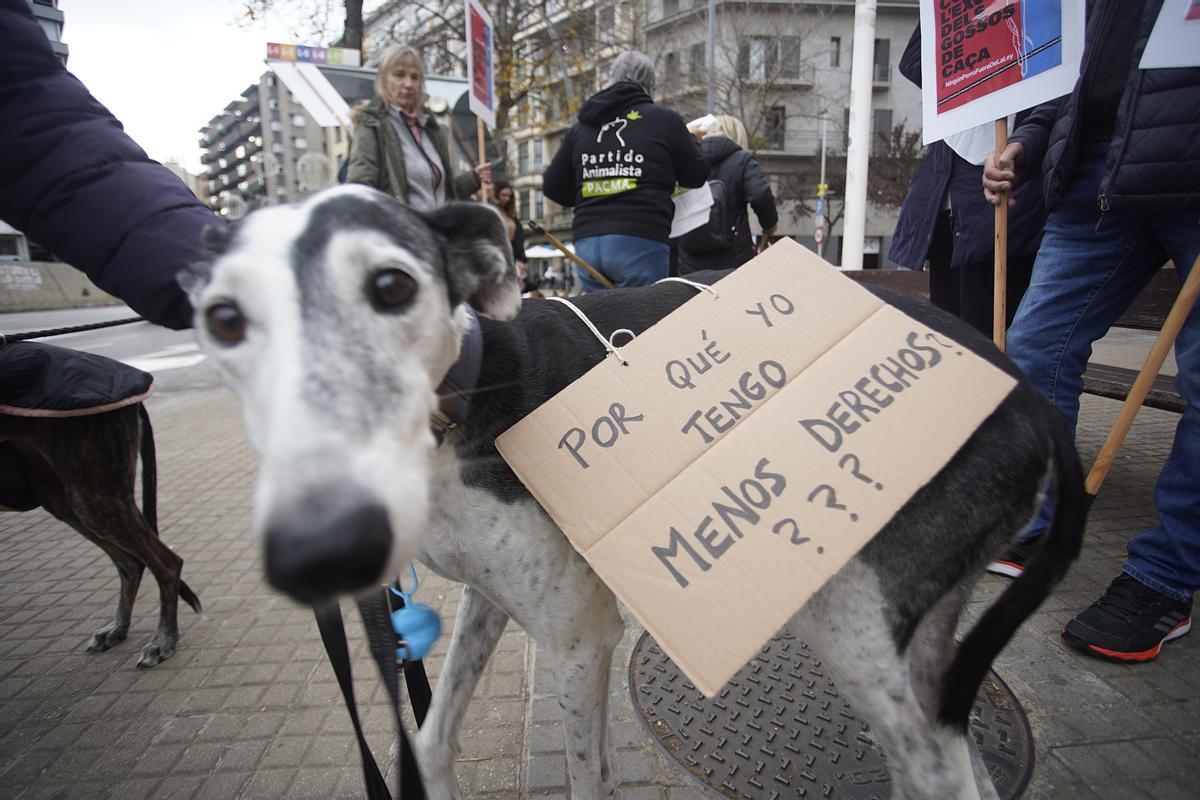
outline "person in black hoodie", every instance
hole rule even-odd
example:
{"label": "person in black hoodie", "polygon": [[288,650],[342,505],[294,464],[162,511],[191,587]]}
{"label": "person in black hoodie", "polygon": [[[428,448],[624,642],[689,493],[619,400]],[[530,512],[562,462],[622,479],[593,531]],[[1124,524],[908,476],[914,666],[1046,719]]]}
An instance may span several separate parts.
{"label": "person in black hoodie", "polygon": [[[578,121],[569,130],[543,177],[544,196],[565,207],[574,207],[573,232],[576,254],[607,276],[616,287],[646,286],[669,274],[669,233],[675,208],[671,197],[676,184],[691,188],[701,186],[708,177],[708,164],[678,113],[654,104],[651,96],[655,83],[654,63],[643,53],[627,50],[612,62],[609,86],[586,100],[578,115]],[[597,291],[601,286],[582,270],[576,270],[584,292]]]}
{"label": "person in black hoodie", "polygon": [[715,247],[703,237],[705,244],[697,248],[687,234],[679,239],[678,271],[680,275],[706,269],[725,269],[739,267],[754,256],[755,250],[751,237],[747,208],[748,204],[752,207],[763,230],[761,241],[764,246],[777,227],[778,215],[770,185],[754,157],[747,153],[748,139],[744,125],[735,116],[719,115],[700,143],[700,150],[710,163],[709,182],[721,181],[725,220],[729,230],[721,238],[730,240],[727,247]]}

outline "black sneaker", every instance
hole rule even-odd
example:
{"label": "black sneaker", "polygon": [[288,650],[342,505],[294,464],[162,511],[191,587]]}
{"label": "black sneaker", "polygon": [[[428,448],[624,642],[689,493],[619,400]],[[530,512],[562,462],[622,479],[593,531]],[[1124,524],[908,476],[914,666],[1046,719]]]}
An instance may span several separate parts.
{"label": "black sneaker", "polygon": [[1019,542],[1011,547],[1001,558],[988,564],[987,571],[991,573],[1014,578],[1022,574],[1027,564],[1040,547],[1041,540],[1040,537],[1025,542]]}
{"label": "black sneaker", "polygon": [[1062,636],[1069,644],[1093,655],[1128,662],[1143,662],[1156,658],[1165,642],[1181,637],[1190,631],[1192,601],[1182,602],[1168,597],[1146,586],[1131,576],[1122,574],[1113,580],[1103,596],[1090,607],[1073,618],[1062,631]]}

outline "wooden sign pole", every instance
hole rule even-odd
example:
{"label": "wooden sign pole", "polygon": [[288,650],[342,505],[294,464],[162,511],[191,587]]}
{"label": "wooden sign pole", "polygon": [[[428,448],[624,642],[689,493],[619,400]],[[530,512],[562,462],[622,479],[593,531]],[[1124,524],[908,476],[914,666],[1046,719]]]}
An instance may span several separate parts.
{"label": "wooden sign pole", "polygon": [[[482,118],[477,117],[477,142],[478,164],[483,165],[486,161],[485,124]],[[481,199],[485,202],[491,202],[491,181],[481,182]]]}
{"label": "wooden sign pole", "polygon": [[[1005,339],[1007,312],[1006,306],[1007,212],[1008,195],[1002,195],[995,208],[994,275],[993,330],[993,341],[1002,352],[1005,350]],[[1008,131],[1006,117],[995,121],[996,154],[998,159],[1007,146]]]}
{"label": "wooden sign pole", "polygon": [[1085,486],[1090,501],[1097,494],[1130,427],[1179,332],[1200,295],[1200,258],[1197,257],[1154,343],[1148,356],[1127,396],[1123,406],[1086,479]]}

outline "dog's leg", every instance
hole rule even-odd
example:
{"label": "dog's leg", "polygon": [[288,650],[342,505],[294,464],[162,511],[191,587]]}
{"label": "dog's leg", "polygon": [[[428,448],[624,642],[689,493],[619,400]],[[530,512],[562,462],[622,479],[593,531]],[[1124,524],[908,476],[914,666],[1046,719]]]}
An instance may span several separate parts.
{"label": "dog's leg", "polygon": [[88,652],[104,652],[126,639],[131,619],[132,608],[143,576],[144,566],[137,558],[95,534],[77,518],[68,506],[63,505],[55,498],[50,498],[44,506],[51,514],[71,527],[106,553],[114,563],[121,581],[116,612],[112,622],[95,631],[87,648]]}
{"label": "dog's leg", "polygon": [[415,747],[427,798],[431,800],[451,800],[458,797],[454,766],[459,747],[459,731],[468,705],[485,666],[507,623],[508,616],[476,589],[466,584],[459,606],[447,656],[435,686],[429,713],[417,736]]}
{"label": "dog's leg", "polygon": [[[610,768],[608,726],[608,688],[613,653],[624,627],[612,595],[607,590],[591,592],[590,602],[581,606],[587,609],[587,622],[574,627],[569,635],[538,640],[539,657],[547,657],[555,683],[562,712],[567,764],[572,800],[605,800],[615,797],[616,782]],[[593,576],[597,589],[604,589]]]}
{"label": "dog's leg", "polygon": [[89,536],[97,544],[109,555],[117,569],[121,582],[116,614],[113,622],[95,631],[88,647],[88,652],[102,652],[125,640],[130,624],[132,608],[143,576],[144,566],[134,558]]}
{"label": "dog's leg", "polygon": [[893,800],[924,800],[928,798],[951,798],[963,800],[978,798],[967,751],[956,746],[962,735],[930,725],[912,684],[912,666],[906,653],[897,652],[891,626],[882,613],[888,604],[873,569],[853,560],[805,606],[792,622],[798,636],[804,639],[835,674],[837,685],[858,712],[872,725],[873,732],[889,761],[893,782]]}
{"label": "dog's leg", "polygon": [[[936,603],[919,623],[909,644],[909,660],[913,689],[930,726],[937,726],[937,713],[943,676],[955,649],[955,634],[961,613],[975,583],[975,575],[962,581]],[[973,780],[981,800],[998,800],[998,796],[979,751],[970,738],[944,729],[939,734],[953,763],[958,766],[965,787]]]}

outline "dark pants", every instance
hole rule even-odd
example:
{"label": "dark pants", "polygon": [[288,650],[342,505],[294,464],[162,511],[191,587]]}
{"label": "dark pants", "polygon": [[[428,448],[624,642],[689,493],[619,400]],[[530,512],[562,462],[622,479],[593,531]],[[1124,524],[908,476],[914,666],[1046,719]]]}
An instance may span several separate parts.
{"label": "dark pants", "polygon": [[[954,234],[950,211],[944,211],[938,218],[928,256],[929,261],[931,302],[936,306],[963,320],[990,338],[993,333],[993,308],[994,266],[991,262],[968,264],[951,268]],[[1006,274],[1006,327],[1012,323],[1017,308],[1029,284],[1035,255],[1008,258]]]}

